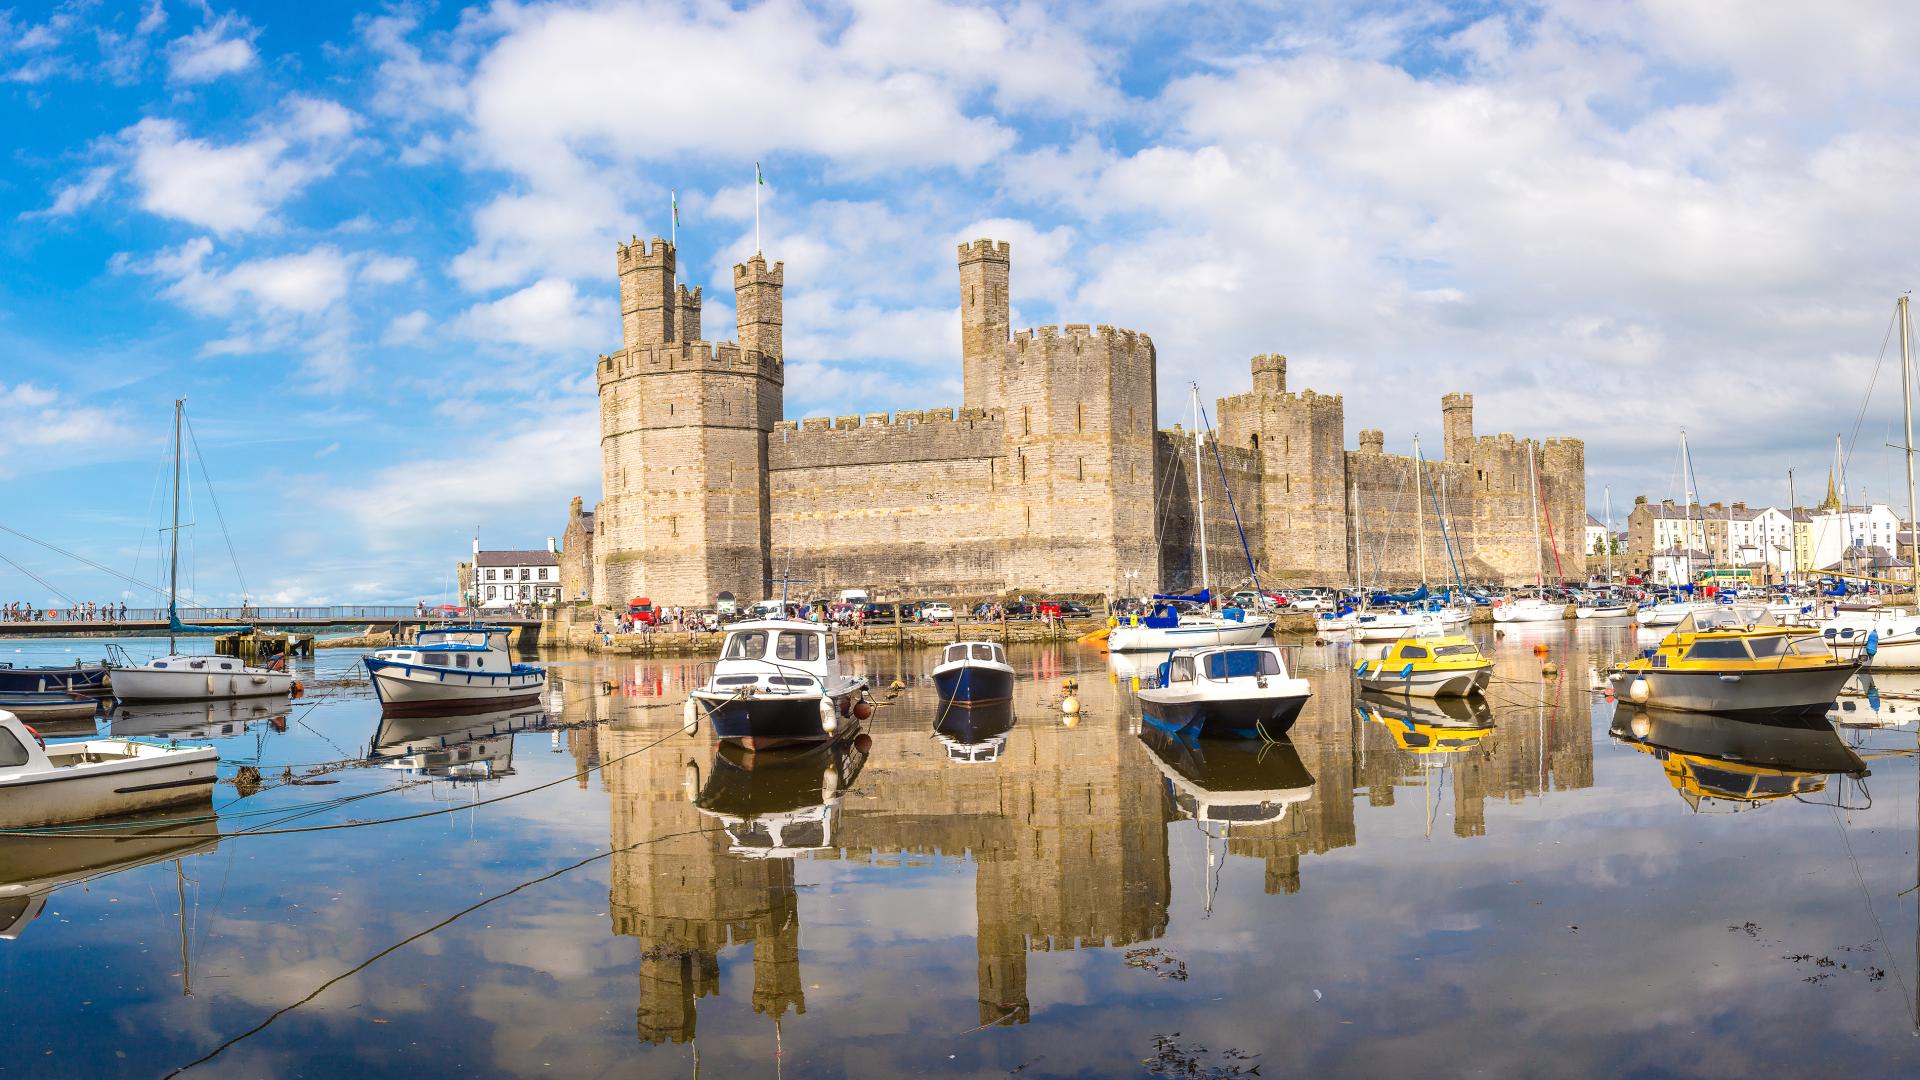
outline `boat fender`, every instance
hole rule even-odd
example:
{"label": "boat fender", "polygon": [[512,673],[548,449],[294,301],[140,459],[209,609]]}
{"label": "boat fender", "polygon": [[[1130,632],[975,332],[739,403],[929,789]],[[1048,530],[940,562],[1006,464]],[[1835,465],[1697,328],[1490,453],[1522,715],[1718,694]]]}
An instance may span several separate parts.
{"label": "boat fender", "polygon": [[835,732],[838,726],[839,717],[831,698],[821,697],[819,706],[821,726],[826,733],[831,734]]}
{"label": "boat fender", "polygon": [[1063,698],[1061,705],[1062,712],[1069,717],[1078,715],[1080,708],[1080,703],[1077,696],[1070,694]]}
{"label": "boat fender", "polygon": [[873,705],[864,698],[855,703],[852,710],[854,718],[863,721],[869,720],[873,714]]}
{"label": "boat fender", "polygon": [[1644,677],[1637,677],[1629,686],[1629,697],[1635,704],[1645,704],[1650,698],[1650,685]]}
{"label": "boat fender", "polygon": [[696,701],[693,697],[689,696],[686,700],[683,707],[683,731],[688,734],[693,734],[697,727],[698,709]]}
{"label": "boat fender", "polygon": [[1410,660],[1403,668],[1399,676],[1402,680],[1410,679],[1414,665]]}
{"label": "boat fender", "polygon": [[1864,648],[1865,653],[1870,657],[1876,655],[1878,650],[1879,637],[1876,629],[1868,634]]}
{"label": "boat fender", "polygon": [[290,690],[292,697],[297,698],[304,696],[304,685],[298,680],[292,682]]}

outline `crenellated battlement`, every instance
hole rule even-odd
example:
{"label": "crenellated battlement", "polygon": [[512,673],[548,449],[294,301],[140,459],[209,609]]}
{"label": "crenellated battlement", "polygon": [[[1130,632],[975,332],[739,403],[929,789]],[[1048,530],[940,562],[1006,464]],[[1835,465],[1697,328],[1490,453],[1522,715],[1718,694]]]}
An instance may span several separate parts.
{"label": "crenellated battlement", "polygon": [[639,375],[698,370],[736,374],[755,374],[779,383],[784,381],[784,366],[780,359],[742,350],[736,342],[692,341],[660,344],[640,349],[600,355],[596,368],[600,384]]}
{"label": "crenellated battlement", "polygon": [[1131,350],[1152,346],[1152,338],[1147,334],[1102,324],[1096,327],[1085,324],[1067,324],[1063,326],[1048,325],[1016,331],[1012,337],[1012,352],[1017,355],[1033,349],[1043,350],[1061,345],[1078,350],[1090,343],[1103,347]]}
{"label": "crenellated battlement", "polygon": [[635,237],[625,244],[616,243],[618,269],[623,273],[634,269],[667,267],[673,262],[676,248],[669,240],[655,236],[645,241]]}
{"label": "crenellated battlement", "polygon": [[982,238],[969,242],[964,242],[958,245],[958,257],[962,263],[975,261],[990,260],[1002,262],[1010,262],[1010,246],[1008,242]]}
{"label": "crenellated battlement", "polygon": [[796,420],[781,420],[775,426],[775,434],[829,436],[888,428],[896,428],[903,431],[933,429],[944,425],[969,428],[985,425],[999,425],[1003,420],[1003,410],[997,409],[945,408],[923,410],[899,410],[889,413],[852,414],[835,417],[809,417]]}

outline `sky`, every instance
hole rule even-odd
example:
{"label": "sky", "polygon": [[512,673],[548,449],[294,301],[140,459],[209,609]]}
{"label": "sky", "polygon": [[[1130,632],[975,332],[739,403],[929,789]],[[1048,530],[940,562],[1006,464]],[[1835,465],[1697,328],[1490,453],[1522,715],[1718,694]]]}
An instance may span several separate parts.
{"label": "sky", "polygon": [[754,163],[762,163],[761,248],[786,264],[787,417],[959,405],[957,242],[987,236],[1012,242],[1014,324],[1108,323],[1150,333],[1159,351],[1162,422],[1177,421],[1189,380],[1211,398],[1246,390],[1252,354],[1287,353],[1290,387],[1344,395],[1349,444],[1376,426],[1394,452],[1439,443],[1441,394],[1472,391],[1478,430],[1586,440],[1590,507],[1623,521],[1635,495],[1679,498],[1677,441],[1688,431],[1700,497],[1755,502],[1818,501],[1843,434],[1851,494],[1903,504],[1894,300],[1914,282],[1918,6],[1909,2],[1660,0],[1589,2],[944,3],[933,0],[732,3],[240,4],[81,1],[0,9],[0,417],[0,523],[88,561],[0,532],[0,599],[153,599],[92,565],[157,582],[173,398],[186,396],[196,451],[184,534],[194,597],[279,604],[439,600],[476,533],[487,547],[537,547],[562,531],[570,497],[600,494],[593,358],[619,347],[614,244],[669,229],[670,193],[678,192],[681,280],[705,286],[707,336],[731,333],[730,267],[754,250]]}

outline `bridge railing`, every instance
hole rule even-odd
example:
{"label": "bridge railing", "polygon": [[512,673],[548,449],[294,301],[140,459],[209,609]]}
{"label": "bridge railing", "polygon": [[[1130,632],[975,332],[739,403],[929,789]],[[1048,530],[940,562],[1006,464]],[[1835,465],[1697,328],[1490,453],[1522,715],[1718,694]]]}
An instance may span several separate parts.
{"label": "bridge railing", "polygon": [[[296,606],[226,607],[182,609],[179,614],[183,623],[202,624],[235,621],[283,622],[309,620],[321,622],[363,618],[372,621],[439,617],[437,611],[424,613],[412,605],[342,605],[338,606]],[[87,622],[166,622],[168,617],[167,609],[149,607],[120,609],[116,606],[110,616],[103,606],[90,616],[83,612],[72,612],[66,609],[44,609],[38,612],[39,619],[26,620],[0,615],[0,621]]]}

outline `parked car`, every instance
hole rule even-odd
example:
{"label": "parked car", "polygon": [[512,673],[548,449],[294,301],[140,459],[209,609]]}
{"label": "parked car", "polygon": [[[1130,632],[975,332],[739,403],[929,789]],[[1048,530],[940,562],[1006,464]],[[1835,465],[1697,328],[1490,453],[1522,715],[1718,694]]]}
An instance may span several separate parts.
{"label": "parked car", "polygon": [[947,603],[928,603],[923,606],[920,612],[920,618],[927,622],[951,622],[955,617],[953,609]]}
{"label": "parked car", "polygon": [[1060,616],[1064,618],[1086,618],[1091,617],[1092,613],[1089,607],[1082,603],[1071,601],[1062,601],[1058,606]]}

